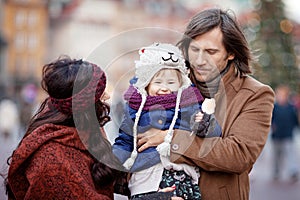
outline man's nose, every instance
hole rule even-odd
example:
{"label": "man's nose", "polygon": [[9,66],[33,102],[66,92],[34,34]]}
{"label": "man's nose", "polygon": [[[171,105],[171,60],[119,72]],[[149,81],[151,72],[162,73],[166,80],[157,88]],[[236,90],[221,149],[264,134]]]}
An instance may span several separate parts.
{"label": "man's nose", "polygon": [[203,51],[199,51],[199,53],[198,53],[195,61],[197,65],[202,65],[206,64],[206,62],[205,55]]}

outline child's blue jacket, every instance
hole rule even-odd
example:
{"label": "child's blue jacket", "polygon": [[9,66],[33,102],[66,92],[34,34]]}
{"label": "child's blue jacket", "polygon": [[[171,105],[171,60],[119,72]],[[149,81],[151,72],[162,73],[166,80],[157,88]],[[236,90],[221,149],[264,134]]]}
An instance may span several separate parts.
{"label": "child's blue jacket", "polygon": [[[115,139],[115,143],[113,145],[113,151],[117,158],[123,163],[129,158],[133,149],[133,128],[134,122],[136,117],[137,109],[132,108],[130,102],[126,102],[125,106],[123,119],[119,129],[119,136]],[[192,117],[194,113],[198,113],[201,109],[203,98],[196,87],[192,86],[186,89],[183,93],[181,98],[180,105],[185,104],[185,106],[180,107],[177,120],[175,124],[174,129],[181,129],[185,130],[190,131]],[[175,106],[167,109],[160,107],[162,109],[155,109],[143,110],[139,119],[137,133],[142,133],[152,128],[163,130],[167,130],[172,122],[173,117],[175,113]],[[150,147],[142,152],[138,153],[137,157],[133,165],[130,170],[130,172],[134,172],[142,170],[150,167],[160,162],[160,156],[155,147]],[[185,97],[185,95],[189,95],[190,91],[198,93],[196,94],[191,103],[191,98]],[[153,101],[153,97],[151,104],[155,105],[157,102]],[[189,101],[189,103],[184,103],[185,100]]]}

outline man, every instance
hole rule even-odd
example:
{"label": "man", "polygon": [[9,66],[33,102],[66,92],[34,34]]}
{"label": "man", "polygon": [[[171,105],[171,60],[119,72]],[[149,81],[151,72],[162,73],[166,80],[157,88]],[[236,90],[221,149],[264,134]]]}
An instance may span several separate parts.
{"label": "man", "polygon": [[[251,54],[246,40],[236,20],[227,12],[217,9],[209,9],[196,14],[191,20],[186,29],[184,36],[178,43],[184,54],[187,64],[190,69],[190,77],[192,81],[199,89],[203,96],[216,99],[216,109],[213,118],[222,126],[222,137],[207,138],[199,137],[181,130],[175,130],[171,146],[171,162],[193,164],[201,167],[199,184],[203,200],[213,200],[224,199],[245,200],[249,199],[249,173],[262,150],[266,142],[270,128],[272,111],[274,102],[274,93],[271,88],[250,77],[251,70],[249,64],[251,60]],[[152,136],[155,130],[139,137],[139,152],[162,141],[162,139]]]}
{"label": "man", "polygon": [[290,102],[290,88],[286,85],[281,85],[275,88],[275,97],[276,101],[274,107],[272,117],[272,130],[271,134],[273,151],[272,150],[273,158],[273,179],[276,180],[280,178],[280,174],[284,167],[283,163],[287,164],[286,165],[287,171],[290,178],[292,182],[297,182],[298,178],[299,169],[297,161],[297,152],[294,145],[295,136],[294,135],[294,129],[299,126],[298,121],[297,111],[295,106]]}

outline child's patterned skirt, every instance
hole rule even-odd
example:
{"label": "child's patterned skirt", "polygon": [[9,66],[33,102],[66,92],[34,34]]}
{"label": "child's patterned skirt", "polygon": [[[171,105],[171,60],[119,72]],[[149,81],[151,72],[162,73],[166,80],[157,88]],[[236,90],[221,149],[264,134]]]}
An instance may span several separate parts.
{"label": "child's patterned skirt", "polygon": [[170,187],[175,185],[177,187],[174,191],[174,196],[181,197],[186,200],[201,200],[201,196],[200,191],[198,184],[194,184],[192,178],[182,170],[183,171],[177,171],[164,169],[161,182],[159,187],[162,188]]}

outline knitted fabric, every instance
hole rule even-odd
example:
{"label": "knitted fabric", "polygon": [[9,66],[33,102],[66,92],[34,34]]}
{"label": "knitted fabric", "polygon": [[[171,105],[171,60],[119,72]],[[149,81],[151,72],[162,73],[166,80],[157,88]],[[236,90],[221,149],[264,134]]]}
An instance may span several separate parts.
{"label": "knitted fabric", "polygon": [[194,70],[191,70],[190,77],[192,81],[200,91],[203,96],[209,98],[214,98],[214,96],[217,92],[219,88],[219,86],[221,79],[228,71],[231,65],[231,62],[228,62],[226,67],[220,72],[220,74],[213,79],[209,81],[205,82],[201,82],[197,80],[193,71]]}
{"label": "knitted fabric", "polygon": [[[160,96],[147,96],[147,99],[144,105],[143,110],[147,110],[163,109],[167,109],[174,108],[176,104],[177,93],[171,93],[173,94],[168,94]],[[198,102],[202,102],[204,99],[200,94],[197,88],[195,87],[188,87],[187,89],[183,90],[182,97],[181,95],[180,107],[185,107]],[[124,95],[124,99],[128,102],[130,107],[134,109],[138,110],[141,104],[142,98],[141,94],[138,91],[135,87],[131,85],[125,93]]]}
{"label": "knitted fabric", "polygon": [[113,184],[97,189],[94,184],[91,173],[91,167],[95,160],[82,142],[75,127],[69,127],[50,124],[46,124],[39,127],[23,139],[18,147],[14,152],[12,158],[8,174],[8,183],[14,194],[16,199],[101,199],[106,200],[113,199]]}
{"label": "knitted fabric", "polygon": [[170,44],[164,43],[155,43],[149,46],[144,47],[139,50],[140,59],[135,62],[136,71],[135,72],[135,76],[138,78],[136,84],[135,82],[135,87],[142,93],[146,95],[147,94],[145,90],[146,87],[150,82],[154,75],[162,69],[175,69],[180,71],[182,75],[182,87],[187,87],[192,83],[188,77],[188,71],[182,54],[178,47]]}
{"label": "knitted fabric", "polygon": [[83,111],[92,105],[96,102],[100,100],[100,98],[104,91],[106,86],[106,78],[105,74],[101,69],[101,68],[94,64],[92,64],[94,72],[92,78],[87,86],[77,93],[70,97],[65,99],[58,99],[51,97],[50,97],[52,105],[58,110],[63,113],[69,115],[73,113],[75,113]]}

